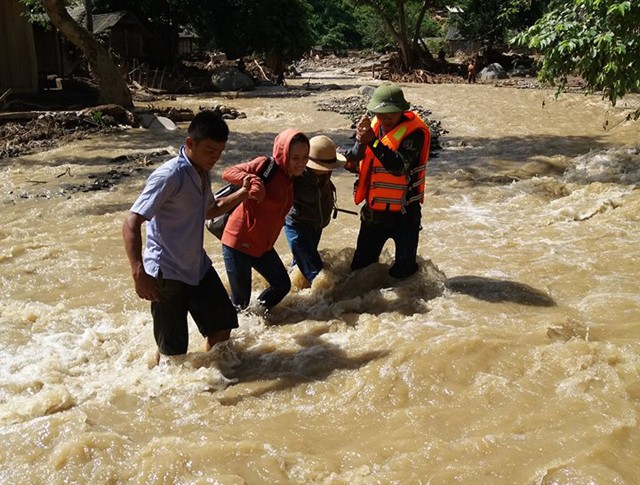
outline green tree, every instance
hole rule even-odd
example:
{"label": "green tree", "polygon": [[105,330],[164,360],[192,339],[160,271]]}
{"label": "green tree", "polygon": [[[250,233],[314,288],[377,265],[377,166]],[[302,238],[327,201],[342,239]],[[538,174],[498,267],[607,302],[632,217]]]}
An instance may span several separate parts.
{"label": "green tree", "polygon": [[179,25],[184,23],[188,23],[191,15],[197,15],[197,11],[192,11],[192,8],[202,7],[206,6],[204,1],[194,2],[194,0],[92,0],[96,11],[105,12],[120,10],[125,10],[133,13],[141,19],[145,19],[154,22],[162,24],[174,24]]}
{"label": "green tree", "polygon": [[608,0],[556,0],[550,6],[550,10],[527,31],[515,37],[514,42],[539,50],[543,55],[539,72],[539,79],[557,86],[561,90],[565,87],[568,75],[579,75],[584,79],[590,92],[600,92],[615,105],[616,101],[627,93],[640,90],[640,3],[636,1]]}
{"label": "green tree", "polygon": [[215,46],[223,51],[231,58],[254,54],[265,56],[269,66],[277,72],[281,71],[285,63],[297,58],[310,48],[313,43],[313,35],[310,27],[311,7],[305,0],[215,0],[94,0],[95,8],[103,12],[111,10],[127,10],[155,25],[161,25],[166,31],[176,33],[181,26],[189,26],[196,32],[202,45]]}
{"label": "green tree", "polygon": [[540,0],[460,0],[455,4],[462,12],[453,15],[450,20],[459,30],[464,37],[481,43],[489,49],[506,40],[510,31],[521,30],[530,26],[543,14],[547,2]]}
{"label": "green tree", "polygon": [[360,47],[362,42],[362,35],[358,30],[358,23],[354,10],[348,6],[346,0],[307,0],[312,8],[312,12],[310,20],[310,26],[313,36],[314,44],[320,45],[326,47],[336,50],[343,50],[349,48]]}
{"label": "green tree", "polygon": [[446,2],[439,0],[347,0],[355,7],[367,7],[374,15],[367,15],[375,23],[382,25],[395,44],[399,47],[402,57],[403,67],[407,69],[422,67],[425,63],[429,64],[433,60],[433,56],[422,42],[422,37],[428,34],[425,30],[425,18],[428,12]]}
{"label": "green tree", "polygon": [[313,37],[309,23],[312,8],[303,0],[275,0],[258,2],[254,0],[219,0],[215,2],[200,1],[204,8],[193,10],[191,24],[202,39],[214,39],[215,45],[232,58],[252,54],[264,55],[270,68],[279,74],[283,69],[285,63],[298,58],[313,45]]}
{"label": "green tree", "polygon": [[28,7],[33,8],[37,11],[44,11],[52,25],[57,28],[59,32],[82,51],[98,81],[99,97],[99,102],[117,104],[127,107],[133,106],[131,94],[125,81],[118,67],[110,56],[106,47],[102,44],[88,31],[71,17],[66,9],[65,0],[23,0]]}

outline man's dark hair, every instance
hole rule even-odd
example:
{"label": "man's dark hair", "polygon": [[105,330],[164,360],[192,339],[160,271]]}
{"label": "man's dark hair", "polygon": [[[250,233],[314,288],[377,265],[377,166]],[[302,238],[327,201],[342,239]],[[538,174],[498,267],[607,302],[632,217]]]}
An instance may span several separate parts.
{"label": "man's dark hair", "polygon": [[216,141],[222,141],[226,142],[228,139],[229,129],[225,121],[218,114],[213,111],[207,110],[203,110],[195,115],[188,128],[188,135],[195,141],[199,141],[209,139]]}

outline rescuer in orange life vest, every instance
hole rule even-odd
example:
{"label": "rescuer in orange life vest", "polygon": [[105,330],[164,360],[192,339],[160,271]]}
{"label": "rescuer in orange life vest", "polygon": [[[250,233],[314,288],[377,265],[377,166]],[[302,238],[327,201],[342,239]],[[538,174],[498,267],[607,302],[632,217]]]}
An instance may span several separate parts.
{"label": "rescuer in orange life vest", "polygon": [[395,242],[395,261],[389,272],[392,277],[401,278],[411,276],[419,269],[416,259],[421,221],[421,205],[424,197],[425,171],[429,153],[431,135],[428,127],[415,112],[409,110],[410,104],[405,100],[402,88],[392,83],[385,83],[376,88],[366,109],[374,114],[373,119],[364,114],[356,125],[356,144],[344,154],[347,159],[346,169],[358,173],[354,198],[356,204],[365,202],[361,212],[361,224],[354,256],[351,265],[352,270],[360,269],[378,261],[385,242],[390,238]]}

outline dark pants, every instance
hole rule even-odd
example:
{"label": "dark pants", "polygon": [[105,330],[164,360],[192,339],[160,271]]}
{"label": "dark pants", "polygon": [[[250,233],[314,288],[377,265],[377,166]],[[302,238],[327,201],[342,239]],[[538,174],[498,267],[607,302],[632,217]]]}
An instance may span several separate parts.
{"label": "dark pants", "polygon": [[291,287],[290,279],[286,269],[275,249],[268,251],[260,257],[254,257],[229,247],[223,244],[223,256],[226,270],[231,290],[231,300],[237,308],[244,309],[249,305],[251,294],[251,273],[254,268],[271,285],[258,296],[258,300],[265,308],[272,308],[282,300],[288,293]]}
{"label": "dark pants", "polygon": [[354,256],[351,265],[352,270],[360,269],[378,261],[384,245],[389,238],[395,242],[395,261],[389,272],[391,276],[398,278],[408,277],[419,269],[416,261],[419,233],[421,229],[421,208],[417,202],[407,207],[407,213],[370,210],[366,205],[361,212],[361,224]]}
{"label": "dark pants", "polygon": [[177,280],[164,279],[159,275],[160,295],[160,302],[151,302],[151,309],[154,325],[154,335],[159,351],[165,355],[173,355],[186,354],[188,347],[188,334],[187,313],[191,314],[201,334],[206,338],[216,331],[237,328],[238,324],[236,311],[230,300],[225,288],[212,266],[196,287]]}
{"label": "dark pants", "polygon": [[285,224],[285,234],[293,255],[293,259],[292,266],[297,265],[302,273],[309,282],[313,281],[323,267],[323,263],[317,248],[322,234],[322,229],[302,224]]}

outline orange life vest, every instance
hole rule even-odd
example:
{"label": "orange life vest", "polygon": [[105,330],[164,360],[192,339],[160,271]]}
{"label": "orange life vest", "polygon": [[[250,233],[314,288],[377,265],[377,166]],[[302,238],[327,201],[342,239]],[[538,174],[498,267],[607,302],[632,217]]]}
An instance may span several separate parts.
{"label": "orange life vest", "polygon": [[[422,130],[424,134],[424,141],[418,165],[411,170],[408,174],[399,176],[391,174],[374,155],[370,147],[366,148],[364,159],[360,163],[358,180],[354,195],[354,200],[357,205],[366,199],[368,207],[374,210],[388,210],[393,212],[404,211],[407,205],[416,201],[422,202],[424,198],[425,173],[430,147],[430,132],[428,127],[415,113],[408,111],[402,114],[405,119],[378,141],[396,152],[404,139],[416,130]],[[378,119],[374,117],[372,124],[372,128],[378,137],[380,128]]]}

